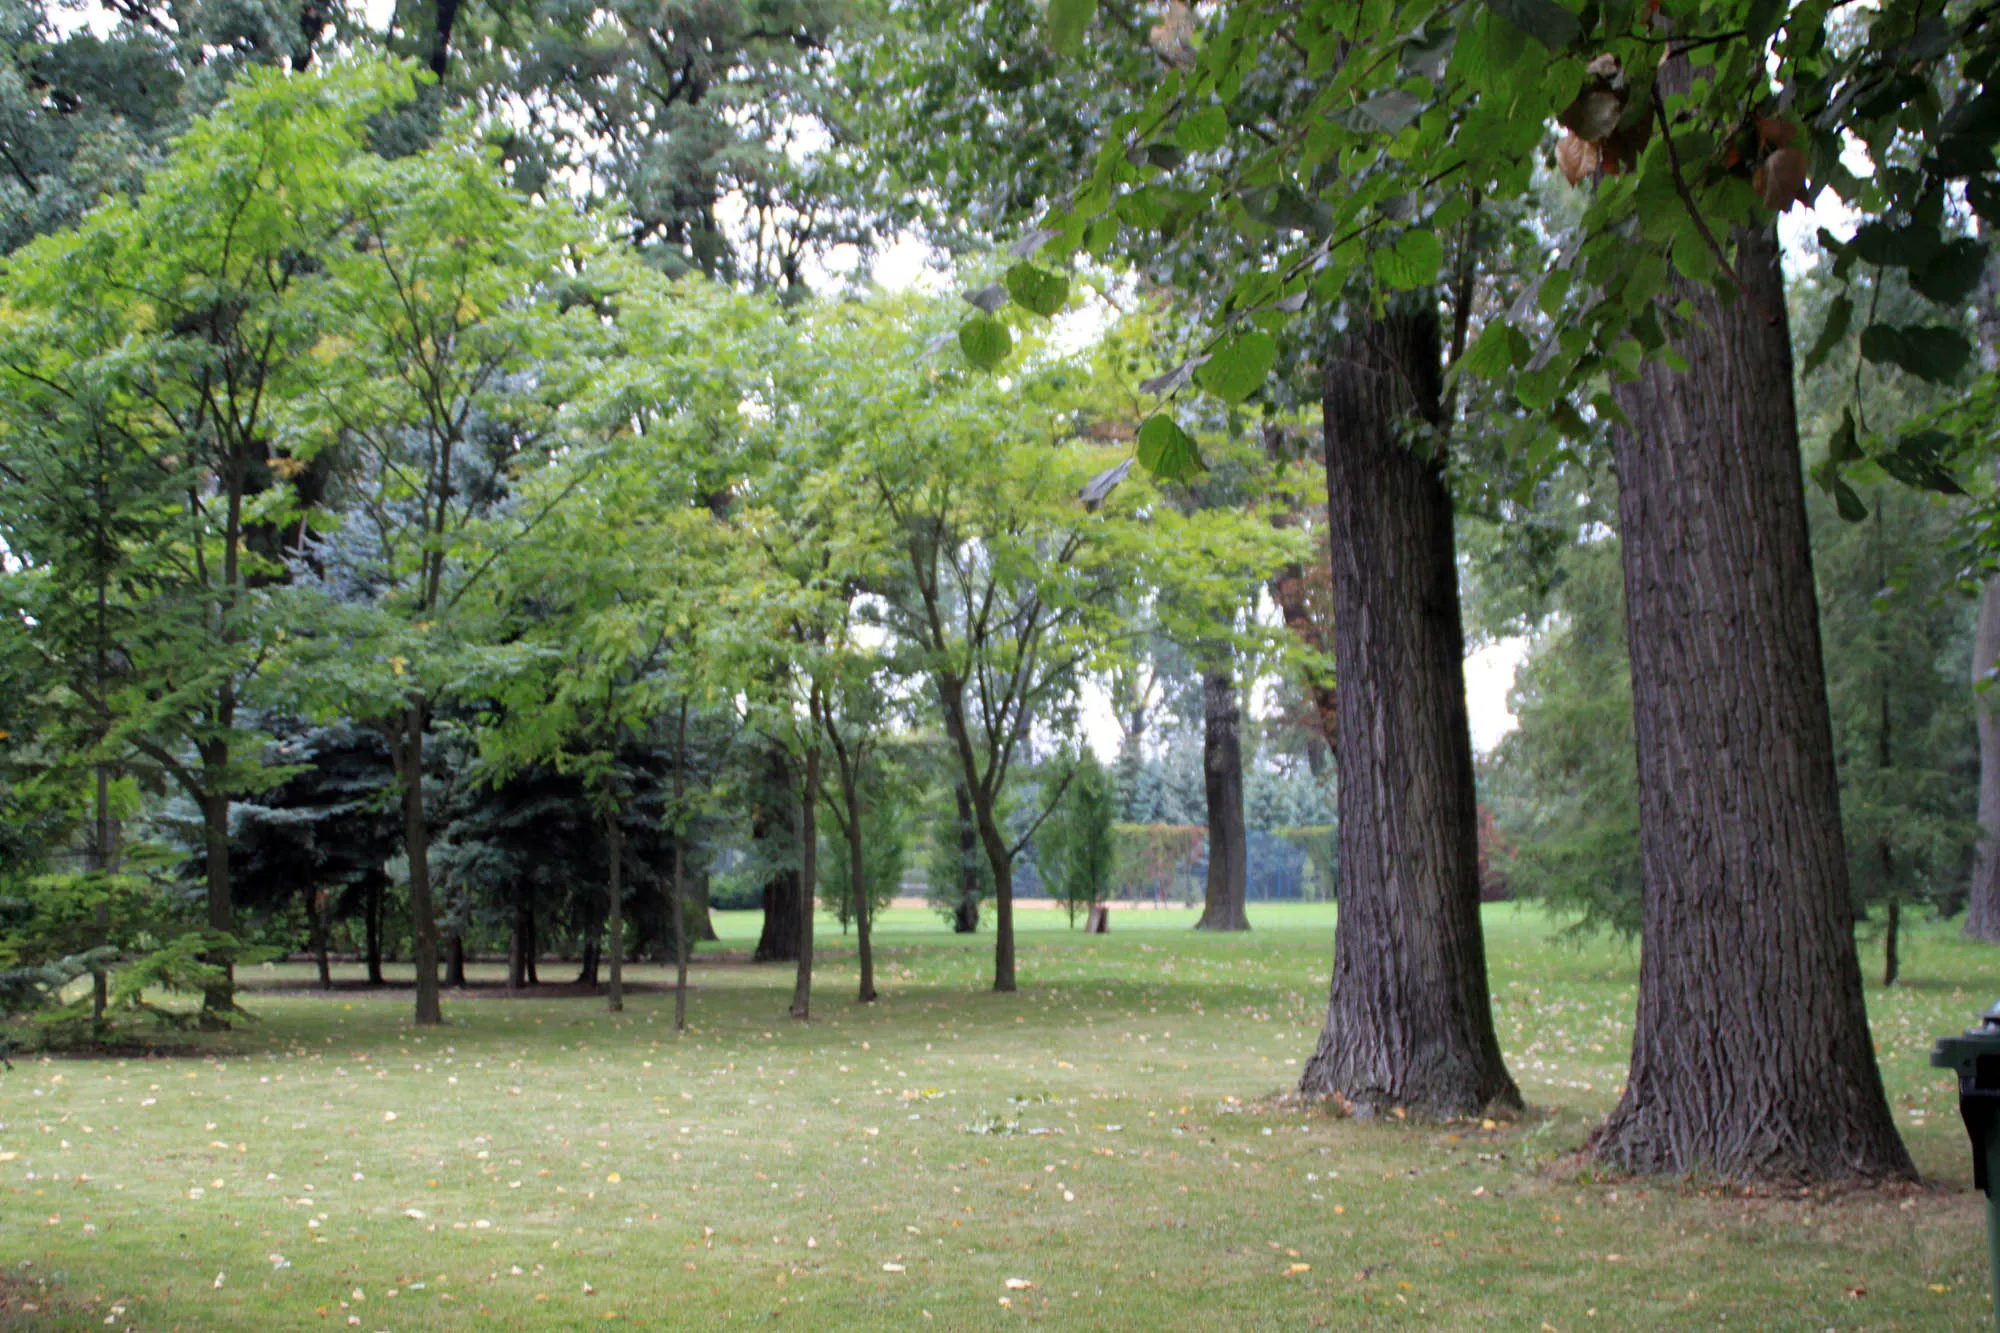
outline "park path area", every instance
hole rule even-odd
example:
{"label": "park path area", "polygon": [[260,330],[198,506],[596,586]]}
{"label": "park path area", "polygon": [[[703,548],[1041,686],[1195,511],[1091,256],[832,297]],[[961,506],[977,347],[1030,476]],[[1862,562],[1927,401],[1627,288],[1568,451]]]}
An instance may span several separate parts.
{"label": "park path area", "polygon": [[[23,1059],[0,1079],[0,1329],[390,1329],[778,1326],[800,1328],[1548,1328],[1973,1329],[1987,1316],[1982,1226],[1953,1095],[1924,1061],[1930,1042],[1990,1000],[1978,956],[1940,926],[1914,931],[1904,985],[1868,996],[1895,1116],[1931,1187],[1830,1197],[1590,1180],[1553,1166],[1612,1104],[1629,1040],[1636,956],[1622,945],[1559,946],[1542,917],[1510,905],[1487,908],[1501,1039],[1531,1108],[1520,1120],[1362,1125],[1281,1101],[1320,1025],[1331,909],[1253,905],[1247,936],[1194,934],[1184,912],[1114,914],[1112,934],[1086,938],[1048,912],[1023,922],[1021,994],[985,990],[991,936],[955,937],[922,913],[891,912],[882,926],[879,1005],[854,1007],[852,944],[823,922],[815,1022],[786,1020],[790,968],[699,962],[688,1035],[670,1032],[671,994],[646,964],[621,1016],[591,998],[447,998],[447,1027],[417,1032],[405,988],[309,995],[305,968],[251,973],[254,1025],[171,1058]],[[723,950],[740,953],[757,917],[723,913]]]}

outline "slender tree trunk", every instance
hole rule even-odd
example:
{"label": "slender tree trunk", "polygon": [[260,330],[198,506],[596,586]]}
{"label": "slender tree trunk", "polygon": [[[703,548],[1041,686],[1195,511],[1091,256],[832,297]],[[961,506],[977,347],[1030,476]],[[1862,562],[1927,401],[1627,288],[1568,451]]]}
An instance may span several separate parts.
{"label": "slender tree trunk", "polygon": [[978,832],[994,877],[995,913],[994,992],[1011,993],[1017,989],[1015,941],[1013,923],[1012,856],[996,823],[990,802],[975,800],[974,810]]}
{"label": "slender tree trunk", "polygon": [[622,906],[622,881],[624,833],[620,817],[615,812],[605,820],[609,863],[609,981],[608,1011],[621,1012],[623,1008],[623,984],[624,926]]}
{"label": "slender tree trunk", "polygon": [[680,707],[673,794],[675,815],[669,909],[672,924],[676,967],[674,1026],[676,1031],[685,1031],[688,945],[685,842],[687,825],[685,806],[686,721],[687,705],[684,698]]}
{"label": "slender tree trunk", "polygon": [[310,941],[315,960],[320,989],[328,991],[332,989],[327,925],[325,915],[327,896],[325,890],[308,885],[306,899],[309,915]]}
{"label": "slender tree trunk", "polygon": [[980,914],[980,888],[975,855],[978,849],[978,838],[970,796],[964,782],[955,785],[959,824],[960,878],[960,896],[955,908],[953,924],[954,933],[968,934],[977,932]]}
{"label": "slender tree trunk", "polygon": [[817,738],[820,726],[820,707],[816,690],[810,706],[813,741],[804,755],[804,792],[797,815],[801,863],[799,896],[800,900],[797,973],[789,1016],[800,1021],[809,1020],[814,946],[814,922],[817,888],[817,809],[820,797],[821,753]]}
{"label": "slender tree trunk", "polygon": [[533,912],[531,899],[526,925],[525,971],[527,986],[539,986],[538,964],[540,949],[538,935],[538,926]]}
{"label": "slender tree trunk", "polygon": [[1492,1019],[1479,904],[1476,801],[1463,673],[1464,645],[1455,560],[1452,502],[1441,461],[1404,442],[1412,424],[1438,425],[1441,346],[1437,311],[1427,303],[1353,323],[1326,360],[1323,403],[1337,678],[1340,902],[1330,1000],[1322,1035],[1299,1083],[1306,1096],[1337,1096],[1364,1117],[1400,1107],[1439,1118],[1472,1115],[1491,1105],[1518,1106],[1520,1096],[1502,1061]]}
{"label": "slender tree trunk", "polygon": [[2000,676],[1995,673],[2000,664],[2000,573],[1987,578],[1981,590],[1972,664],[1980,768],[1978,815],[1982,835],[1969,891],[1963,933],[1967,938],[2000,944]]}
{"label": "slender tree trunk", "polygon": [[[1884,987],[1895,986],[1900,974],[1900,898],[1892,890],[1888,899],[1885,929]],[[1887,849],[1885,844],[1884,849],[1885,856]]]}
{"label": "slender tree trunk", "polygon": [[1203,762],[1209,854],[1204,909],[1195,929],[1222,931],[1249,930],[1246,912],[1247,838],[1244,813],[1239,700],[1231,668],[1225,663],[1203,674],[1204,723]]}
{"label": "slender tree trunk", "polygon": [[712,920],[710,901],[710,875],[705,868],[690,876],[691,893],[686,901],[689,919],[687,925],[691,940],[697,942],[719,942],[719,937]]}
{"label": "slender tree trunk", "polygon": [[[226,750],[221,761],[210,761],[207,791],[203,803],[207,890],[207,920],[210,928],[225,935],[234,931],[229,826],[231,799],[219,790],[226,777],[222,771],[226,761]],[[209,960],[222,968],[222,978],[204,990],[201,1026],[211,1029],[228,1028],[230,1014],[234,1007],[233,957],[227,951],[211,954]]]}
{"label": "slender tree trunk", "polygon": [[858,948],[859,974],[858,1003],[871,1003],[877,999],[872,948],[872,928],[869,886],[865,883],[864,832],[861,803],[858,795],[859,773],[848,785],[846,794],[849,881],[854,891],[854,916]]}
{"label": "slender tree trunk", "polygon": [[[111,875],[117,872],[119,860],[116,821],[111,811],[109,788],[109,766],[100,762],[95,767],[95,829],[86,871],[94,875]],[[108,968],[101,962],[92,968],[92,1019],[94,1024],[102,1024],[108,1004]],[[93,921],[98,947],[108,946],[110,922],[108,903],[101,898],[93,909]],[[100,664],[98,684],[101,691],[104,673]],[[99,586],[100,616],[102,612],[103,588]]]}
{"label": "slender tree trunk", "polygon": [[384,872],[377,870],[369,874],[364,903],[365,959],[367,983],[372,986],[384,985],[382,966],[382,941]]}
{"label": "slender tree trunk", "polygon": [[1675,346],[1686,372],[1654,359],[1614,391],[1630,428],[1613,428],[1637,746],[1644,895],[1640,983],[1632,1064],[1622,1100],[1591,1141],[1592,1155],[1612,1168],[1643,1174],[1709,1171],[1740,1180],[1911,1177],[1915,1172],[1892,1123],[1873,1053],[1856,950],[1798,447],[1791,355],[1776,235],[1765,229],[1735,234],[1742,295],[1725,305],[1710,287],[1674,280],[1660,302],[1694,307]]}
{"label": "slender tree trunk", "polygon": [[599,922],[583,944],[579,973],[575,983],[580,986],[596,987],[600,984],[602,953],[602,923]]}
{"label": "slender tree trunk", "polygon": [[428,708],[421,698],[413,698],[406,708],[401,749],[406,845],[415,977],[415,1022],[421,1027],[442,1023],[437,970],[438,958],[437,931],[428,857],[428,830],[423,779],[424,769],[423,747]]}
{"label": "slender tree trunk", "polygon": [[464,923],[468,887],[461,885],[454,891],[454,901],[447,910],[449,924],[447,928],[444,985],[449,988],[464,989],[467,985],[465,970]]}

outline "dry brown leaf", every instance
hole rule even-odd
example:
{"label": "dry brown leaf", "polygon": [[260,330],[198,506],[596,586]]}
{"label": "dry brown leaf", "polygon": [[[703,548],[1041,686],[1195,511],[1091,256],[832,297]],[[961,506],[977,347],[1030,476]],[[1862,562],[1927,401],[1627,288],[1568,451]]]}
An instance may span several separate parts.
{"label": "dry brown leaf", "polygon": [[1573,186],[1581,183],[1598,169],[1601,155],[1597,146],[1581,139],[1573,134],[1566,134],[1558,143],[1556,153],[1558,166],[1567,181]]}
{"label": "dry brown leaf", "polygon": [[1758,179],[1754,181],[1767,207],[1782,212],[1805,197],[1808,161],[1804,153],[1797,148],[1785,147],[1771,154],[1756,174]]}

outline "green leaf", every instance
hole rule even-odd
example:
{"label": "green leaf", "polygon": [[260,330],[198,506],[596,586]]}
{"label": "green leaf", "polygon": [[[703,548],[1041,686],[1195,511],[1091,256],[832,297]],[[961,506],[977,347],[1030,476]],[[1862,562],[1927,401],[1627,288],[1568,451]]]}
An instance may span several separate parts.
{"label": "green leaf", "polygon": [[1937,383],[1947,382],[1956,377],[1970,359],[1972,348],[1963,335],[1954,330],[1937,325],[1897,326],[1875,323],[1862,330],[1860,347],[1863,357],[1874,362],[1895,365],[1918,378]]}
{"label": "green leaf", "polygon": [[1938,304],[1955,304],[1965,299],[1976,289],[1984,274],[1988,247],[1978,239],[1961,237],[1944,244],[1922,265],[1912,270],[1911,285],[1926,298]]}
{"label": "green leaf", "polygon": [[968,362],[978,369],[991,369],[1005,359],[1012,346],[1011,333],[1004,324],[988,315],[978,315],[959,326],[958,342]]}
{"label": "green leaf", "polygon": [[1818,368],[1845,339],[1849,330],[1853,313],[1853,303],[1850,295],[1843,291],[1834,300],[1830,306],[1818,337],[1803,362],[1802,370],[1809,374]]}
{"label": "green leaf", "polygon": [[1221,106],[1208,106],[1183,117],[1175,129],[1175,141],[1183,149],[1192,153],[1202,153],[1214,151],[1226,141],[1229,127],[1226,111]]}
{"label": "green leaf", "polygon": [[1015,304],[1043,317],[1052,317],[1062,311],[1068,300],[1069,282],[1065,276],[1053,273],[1023,261],[1010,267],[1005,274],[1006,289]]}
{"label": "green leaf", "polygon": [[1858,522],[1868,517],[1868,510],[1850,484],[1842,478],[1834,477],[1832,481],[1832,488],[1839,517],[1848,522]]}
{"label": "green leaf", "polygon": [[1096,0],[1049,0],[1045,23],[1049,42],[1056,51],[1066,54],[1074,52],[1080,43],[1083,35],[1095,16],[1097,5]]}
{"label": "green leaf", "polygon": [[1581,25],[1575,15],[1552,0],[1489,0],[1491,10],[1513,27],[1537,40],[1551,52],[1564,50],[1579,40],[1582,34]]}
{"label": "green leaf", "polygon": [[1206,468],[1193,439],[1170,417],[1162,414],[1151,417],[1142,426],[1137,439],[1137,456],[1140,464],[1159,477],[1171,481],[1188,480]]}
{"label": "green leaf", "polygon": [[1893,477],[1907,485],[1920,489],[1951,495],[1964,494],[1962,489],[1946,464],[1955,451],[1956,440],[1946,432],[1926,429],[1903,437],[1893,450],[1877,455],[1874,461]]}
{"label": "green leaf", "polygon": [[1406,290],[1426,286],[1435,282],[1443,261],[1442,243],[1434,232],[1426,230],[1408,230],[1401,234],[1393,247],[1379,248],[1371,253],[1370,262],[1376,278],[1389,288]]}
{"label": "green leaf", "polygon": [[1828,460],[1836,467],[1859,460],[1864,456],[1857,443],[1856,425],[1852,409],[1843,409],[1841,422],[1829,439]]}
{"label": "green leaf", "polygon": [[1266,380],[1277,356],[1277,347],[1273,338],[1264,332],[1252,330],[1244,333],[1224,344],[1196,372],[1197,382],[1210,393],[1226,402],[1237,403],[1249,398]]}

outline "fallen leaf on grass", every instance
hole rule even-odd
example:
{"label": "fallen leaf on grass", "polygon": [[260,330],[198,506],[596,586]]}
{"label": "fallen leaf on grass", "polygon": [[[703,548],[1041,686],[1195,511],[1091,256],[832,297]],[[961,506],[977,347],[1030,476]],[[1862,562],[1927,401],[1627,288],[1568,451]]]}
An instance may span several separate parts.
{"label": "fallen leaf on grass", "polygon": [[905,1271],[905,1266],[899,1263],[893,1262],[884,1262],[881,1267],[883,1271],[893,1273],[900,1273]]}
{"label": "fallen leaf on grass", "polygon": [[1297,1276],[1311,1271],[1311,1265],[1306,1263],[1294,1263],[1289,1265],[1286,1271],[1286,1276]]}
{"label": "fallen leaf on grass", "polygon": [[1005,1287],[1010,1290],[1030,1290],[1035,1289],[1036,1284],[1029,1280],[1018,1278],[1009,1278],[1005,1280]]}

